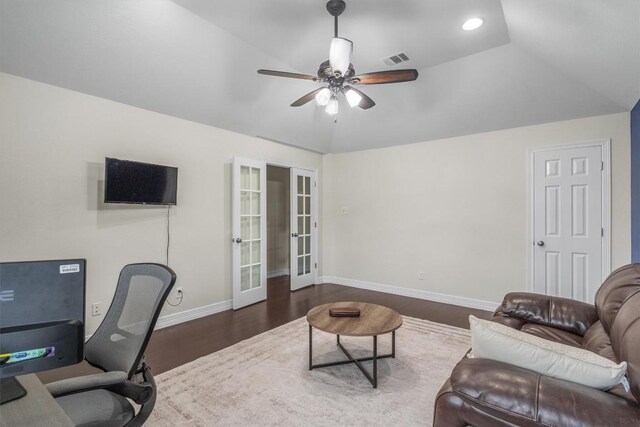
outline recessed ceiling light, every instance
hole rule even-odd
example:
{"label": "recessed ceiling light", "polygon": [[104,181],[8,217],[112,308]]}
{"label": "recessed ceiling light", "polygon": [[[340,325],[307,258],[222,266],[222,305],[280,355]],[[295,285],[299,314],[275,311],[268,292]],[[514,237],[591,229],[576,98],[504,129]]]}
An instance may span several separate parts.
{"label": "recessed ceiling light", "polygon": [[483,19],[479,18],[475,17],[477,18],[471,18],[464,22],[462,26],[463,29],[467,31],[471,31],[476,29],[483,25]]}

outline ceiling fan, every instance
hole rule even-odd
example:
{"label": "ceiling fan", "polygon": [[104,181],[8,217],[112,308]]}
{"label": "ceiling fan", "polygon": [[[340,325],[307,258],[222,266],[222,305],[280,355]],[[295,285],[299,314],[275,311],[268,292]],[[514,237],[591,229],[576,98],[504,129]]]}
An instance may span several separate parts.
{"label": "ceiling fan", "polygon": [[326,5],[327,10],[334,18],[334,37],[331,42],[329,55],[329,59],[320,64],[316,77],[311,75],[261,69],[256,71],[260,74],[315,81],[326,85],[315,90],[303,96],[291,104],[292,107],[300,107],[315,98],[318,105],[325,106],[325,110],[330,116],[338,113],[338,95],[343,93],[351,107],[358,106],[365,110],[374,106],[375,102],[360,90],[353,86],[358,85],[366,85],[396,83],[417,80],[418,74],[416,69],[408,69],[374,72],[356,75],[351,60],[353,45],[352,41],[338,37],[338,17],[346,8],[345,0],[329,0]]}

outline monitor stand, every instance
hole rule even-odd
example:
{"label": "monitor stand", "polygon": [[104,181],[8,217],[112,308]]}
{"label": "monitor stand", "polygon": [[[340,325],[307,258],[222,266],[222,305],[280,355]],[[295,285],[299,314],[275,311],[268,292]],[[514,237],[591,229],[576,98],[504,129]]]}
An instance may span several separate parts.
{"label": "monitor stand", "polygon": [[0,404],[3,404],[13,400],[19,399],[27,394],[26,390],[22,386],[17,379],[13,378],[6,378],[4,379],[0,379]]}

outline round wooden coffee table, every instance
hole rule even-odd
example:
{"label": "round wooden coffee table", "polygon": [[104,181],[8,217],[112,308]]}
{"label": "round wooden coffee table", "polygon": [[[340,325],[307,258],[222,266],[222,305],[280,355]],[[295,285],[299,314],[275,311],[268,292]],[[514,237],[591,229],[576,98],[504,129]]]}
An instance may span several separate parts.
{"label": "round wooden coffee table", "polygon": [[[371,383],[373,388],[377,388],[377,361],[382,358],[395,358],[395,332],[402,324],[402,316],[395,311],[380,305],[356,302],[338,302],[318,306],[310,310],[307,315],[307,320],[309,324],[309,370],[325,367],[354,363]],[[337,346],[347,355],[348,360],[313,365],[312,344],[312,332],[313,328],[336,335],[337,339]],[[340,335],[349,336],[373,336],[373,353],[372,357],[354,358],[340,342]],[[377,336],[392,332],[392,350],[390,354],[378,355],[377,346]],[[360,317],[330,317],[329,312],[330,308],[357,307],[360,311]],[[365,361],[373,361],[373,374],[368,373],[361,364]]]}

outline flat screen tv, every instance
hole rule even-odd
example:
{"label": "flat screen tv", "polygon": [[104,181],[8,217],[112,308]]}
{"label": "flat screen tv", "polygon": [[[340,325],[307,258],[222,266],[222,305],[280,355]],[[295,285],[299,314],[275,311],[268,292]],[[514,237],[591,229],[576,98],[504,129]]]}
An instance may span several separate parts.
{"label": "flat screen tv", "polygon": [[178,168],[172,167],[111,158],[106,158],[105,165],[105,190],[104,203],[113,203],[146,204],[153,205],[176,205],[177,199],[177,182]]}

